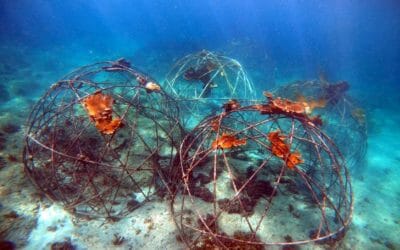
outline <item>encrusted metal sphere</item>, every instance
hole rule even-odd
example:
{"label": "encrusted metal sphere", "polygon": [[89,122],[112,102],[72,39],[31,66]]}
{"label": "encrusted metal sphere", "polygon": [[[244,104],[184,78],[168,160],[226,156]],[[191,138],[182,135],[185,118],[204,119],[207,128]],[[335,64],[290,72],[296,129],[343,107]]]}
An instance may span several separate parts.
{"label": "encrusted metal sphere", "polygon": [[33,183],[51,199],[63,203],[65,208],[77,214],[97,217],[118,218],[137,208],[144,202],[152,199],[155,192],[161,195],[167,193],[168,171],[183,135],[179,120],[179,111],[175,102],[159,88],[155,81],[131,67],[124,59],[113,62],[107,62],[86,66],[71,73],[53,85],[34,107],[28,120],[24,153],[25,170]]}
{"label": "encrusted metal sphere", "polygon": [[351,85],[345,81],[340,81],[335,83],[331,83],[322,79],[320,80],[299,81],[280,86],[272,91],[275,95],[294,100],[313,102],[324,102],[324,107],[316,108],[314,113],[319,114],[324,121],[325,121],[321,129],[325,131],[340,149],[351,172],[355,171],[359,172],[366,165],[364,160],[367,148],[367,132],[366,113],[358,103],[353,98],[349,96],[348,91]]}
{"label": "encrusted metal sphere", "polygon": [[253,85],[239,61],[220,54],[204,50],[185,56],[176,62],[166,77],[164,85],[166,91],[172,95],[176,99],[177,99],[182,107],[182,117],[187,127],[193,128],[199,119],[203,119],[206,115],[217,112],[223,103],[230,99],[247,100],[255,100],[257,95]]}
{"label": "encrusted metal sphere", "polygon": [[[308,243],[327,244],[336,244],[344,236],[350,222],[353,208],[352,191],[347,169],[341,154],[330,138],[318,128],[319,120],[309,116],[291,111],[290,107],[285,111],[274,105],[272,96],[268,95],[271,100],[268,104],[256,105],[227,110],[218,115],[208,117],[198,124],[189,135],[185,137],[179,151],[182,183],[182,192],[176,195],[172,205],[176,223],[181,234],[181,239],[192,249],[206,249],[211,246],[217,246],[228,249],[241,246],[251,249],[262,249],[267,246],[280,246],[299,245]],[[296,103],[287,101],[291,105]]]}

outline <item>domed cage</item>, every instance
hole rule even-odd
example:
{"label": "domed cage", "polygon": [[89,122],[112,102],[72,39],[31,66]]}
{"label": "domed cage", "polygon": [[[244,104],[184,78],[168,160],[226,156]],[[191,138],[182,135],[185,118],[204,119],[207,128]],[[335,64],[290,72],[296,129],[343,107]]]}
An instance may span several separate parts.
{"label": "domed cage", "polygon": [[[196,124],[207,115],[217,112],[225,101],[230,99],[245,100],[256,100],[256,93],[252,84],[241,64],[237,60],[209,51],[203,50],[197,53],[190,54],[177,61],[170,71],[167,75],[164,83],[166,91],[179,101],[183,108],[183,119],[190,128],[194,128],[189,123]],[[185,116],[185,114],[190,114],[190,116]]]}
{"label": "domed cage", "polygon": [[267,93],[268,102],[263,104],[226,109],[221,114],[208,117],[198,124],[191,133],[186,136],[180,148],[180,163],[182,175],[183,191],[174,198],[172,205],[174,217],[180,233],[180,238],[190,249],[207,249],[212,246],[218,246],[225,249],[237,248],[250,249],[263,249],[268,246],[286,246],[313,243],[335,245],[344,237],[350,222],[353,208],[352,189],[347,169],[341,154],[331,139],[319,129],[321,122],[320,118],[307,115],[301,103],[274,97]]}
{"label": "domed cage", "polygon": [[114,62],[104,62],[79,68],[53,85],[34,107],[28,119],[23,159],[26,173],[39,190],[43,191],[51,200],[63,203],[66,209],[78,215],[118,219],[153,198],[154,194],[165,195],[168,190],[168,171],[183,136],[179,120],[179,110],[174,100],[162,91],[153,79],[132,68],[125,60],[121,59]]}
{"label": "domed cage", "polygon": [[351,171],[361,169],[365,164],[365,156],[367,148],[367,132],[366,113],[354,98],[350,97],[348,93],[350,86],[346,81],[340,81],[336,83],[331,83],[325,80],[319,80],[299,81],[281,86],[272,91],[275,95],[291,99],[309,103],[315,109],[314,113],[319,114],[324,121],[322,128],[330,137],[340,149],[346,160],[346,164]]}

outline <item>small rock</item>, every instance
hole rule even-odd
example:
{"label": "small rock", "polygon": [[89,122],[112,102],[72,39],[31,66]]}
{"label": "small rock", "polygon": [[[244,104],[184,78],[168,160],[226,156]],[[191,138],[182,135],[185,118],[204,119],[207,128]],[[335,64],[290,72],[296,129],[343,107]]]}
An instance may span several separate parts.
{"label": "small rock", "polygon": [[14,155],[10,154],[7,156],[8,161],[11,162],[19,162],[18,158]]}
{"label": "small rock", "polygon": [[12,134],[18,132],[20,130],[20,126],[9,122],[7,123],[6,123],[1,126],[1,130],[6,133],[8,134]]}
{"label": "small rock", "polygon": [[4,218],[9,219],[15,219],[19,217],[19,215],[14,211],[12,211],[8,213],[3,215]]}
{"label": "small rock", "polygon": [[[7,162],[4,158],[0,156],[0,169],[5,168],[7,166]],[[0,144],[0,148],[1,150],[1,146]],[[0,143],[1,145],[1,141]]]}
{"label": "small rock", "polygon": [[139,207],[141,203],[135,200],[136,199],[132,199],[127,203],[127,207],[128,211],[132,212],[133,211]]}
{"label": "small rock", "polygon": [[13,241],[1,240],[0,243],[0,249],[5,250],[12,250],[16,249],[16,247],[15,243],[11,242]]}
{"label": "small rock", "polygon": [[48,228],[47,226],[47,231],[54,232],[57,230],[57,226],[49,226]]}
{"label": "small rock", "polygon": [[51,245],[51,250],[75,250],[76,248],[68,239],[67,241],[61,242],[56,242]]}
{"label": "small rock", "polygon": [[395,246],[395,244],[389,241],[385,241],[384,243],[385,247],[386,247],[391,250],[399,249]]}

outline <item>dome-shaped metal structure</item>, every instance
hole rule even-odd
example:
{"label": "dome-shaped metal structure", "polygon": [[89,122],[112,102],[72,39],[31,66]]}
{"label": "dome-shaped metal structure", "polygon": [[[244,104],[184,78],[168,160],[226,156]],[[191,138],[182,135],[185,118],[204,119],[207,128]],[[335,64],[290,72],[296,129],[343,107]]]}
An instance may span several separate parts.
{"label": "dome-shaped metal structure", "polygon": [[166,91],[172,95],[182,105],[182,117],[187,127],[193,128],[195,124],[205,116],[218,111],[221,105],[229,99],[246,100],[250,101],[256,99],[256,94],[254,87],[240,62],[229,57],[208,51],[204,50],[185,56],[176,62],[166,77],[164,85]]}
{"label": "dome-shaped metal structure", "polygon": [[154,80],[130,66],[123,58],[114,62],[104,62],[79,68],[51,86],[47,92],[35,105],[28,119],[24,155],[25,170],[34,184],[52,200],[63,203],[66,209],[77,214],[97,217],[118,218],[137,208],[144,202],[152,199],[154,193],[165,193],[169,168],[182,138],[182,131],[179,121],[179,110],[174,100],[164,93]]}
{"label": "dome-shaped metal structure", "polygon": [[299,245],[313,242],[335,244],[344,236],[350,222],[353,208],[352,191],[348,172],[342,156],[333,142],[319,127],[323,121],[306,113],[306,107],[301,103],[281,98],[275,98],[267,92],[268,101],[262,104],[240,107],[237,102],[235,106],[227,104],[221,114],[208,117],[198,124],[184,139],[180,149],[180,160],[182,184],[182,192],[176,196],[172,204],[176,223],[181,234],[181,239],[192,249],[206,249],[217,246],[224,249],[263,249],[267,246],[280,246]]}
{"label": "dome-shaped metal structure", "polygon": [[310,102],[316,104],[323,104],[313,112],[319,114],[324,121],[322,128],[330,137],[340,149],[346,160],[346,164],[350,170],[361,170],[365,165],[364,157],[367,149],[367,130],[366,113],[354,98],[349,95],[350,84],[345,81],[340,81],[335,83],[331,83],[325,80],[310,80],[306,81],[299,81],[277,87],[276,89],[272,91],[275,95],[287,98],[294,100]]}

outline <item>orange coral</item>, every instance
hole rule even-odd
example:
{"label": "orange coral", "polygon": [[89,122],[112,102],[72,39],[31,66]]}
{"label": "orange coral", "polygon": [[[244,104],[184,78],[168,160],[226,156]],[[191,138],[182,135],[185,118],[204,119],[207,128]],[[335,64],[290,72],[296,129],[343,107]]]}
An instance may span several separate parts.
{"label": "orange coral", "polygon": [[290,151],[290,149],[288,145],[284,142],[284,139],[287,137],[283,135],[281,135],[279,130],[275,131],[268,134],[268,139],[271,143],[271,150],[274,155],[280,158],[284,158]]}
{"label": "orange coral", "polygon": [[303,160],[301,159],[301,155],[298,151],[291,153],[290,152],[287,158],[286,163],[288,168],[293,169],[297,165],[303,163]]}
{"label": "orange coral", "polygon": [[81,101],[86,110],[89,116],[95,124],[96,128],[103,134],[113,134],[116,130],[122,126],[121,118],[114,118],[113,120],[112,113],[112,106],[114,102],[113,98],[109,95],[102,94],[101,91],[98,91],[93,94],[88,96]]}
{"label": "orange coral", "polygon": [[162,91],[161,90],[161,86],[156,83],[152,81],[147,81],[149,80],[144,77],[145,76],[137,75],[136,80],[138,83],[146,89],[147,93],[156,92]]}
{"label": "orange coral", "polygon": [[98,91],[93,94],[88,96],[81,101],[87,110],[88,115],[92,118],[94,118],[99,117],[102,113],[104,117],[110,113],[111,113],[111,109],[114,101],[112,97],[111,96],[102,94],[101,91]]}
{"label": "orange coral", "polygon": [[221,136],[214,141],[213,142],[211,147],[214,149],[220,148],[223,149],[229,149],[233,147],[237,147],[242,145],[246,145],[246,138],[241,139],[237,139],[234,135],[223,133],[222,136]]}
{"label": "orange coral", "polygon": [[269,101],[270,102],[266,105],[262,105],[265,107],[261,107],[260,111],[263,112],[263,111],[268,112],[278,112],[289,113],[304,114],[306,110],[302,103],[289,100],[290,99],[284,99],[279,97],[275,98],[273,97],[272,93],[268,92],[263,92],[264,96],[266,96]]}
{"label": "orange coral", "polygon": [[116,130],[122,126],[122,124],[121,119],[117,118],[114,119],[110,121],[102,121],[102,120],[95,122],[95,125],[96,127],[101,133],[106,134],[111,134],[115,133]]}
{"label": "orange coral", "polygon": [[322,126],[322,120],[318,117],[309,117],[308,114],[312,112],[313,109],[319,107],[323,107],[327,104],[325,99],[306,101],[305,98],[300,98],[301,102],[293,101],[288,99],[280,98],[281,97],[274,98],[270,92],[262,92],[266,97],[269,103],[263,104],[258,104],[251,106],[262,114],[284,114],[292,117],[296,117],[305,119],[309,122],[317,126]]}
{"label": "orange coral", "polygon": [[326,106],[326,101],[325,99],[321,99],[315,100],[311,99],[307,100],[308,99],[301,95],[298,96],[296,101],[288,100],[290,99],[285,99],[280,97],[274,98],[272,94],[273,93],[267,92],[262,93],[266,96],[269,101],[268,105],[273,109],[288,113],[305,114],[309,114],[316,108],[322,108]]}
{"label": "orange coral", "polygon": [[301,103],[304,107],[305,108],[305,112],[308,114],[312,113],[312,111],[316,108],[323,108],[325,107],[327,102],[326,100],[322,98],[317,100],[312,99],[308,99],[302,95],[299,95],[297,98],[297,102]]}
{"label": "orange coral", "polygon": [[279,97],[272,100],[272,104],[277,108],[285,112],[301,114],[306,112],[306,110],[303,104],[298,102],[292,101],[287,99],[283,99]]}
{"label": "orange coral", "polygon": [[297,165],[303,163],[303,160],[301,159],[301,155],[298,151],[291,153],[289,145],[285,143],[286,136],[281,134],[279,130],[276,131],[270,132],[267,136],[271,144],[271,148],[272,154],[281,159],[284,160],[288,168],[292,169]]}

